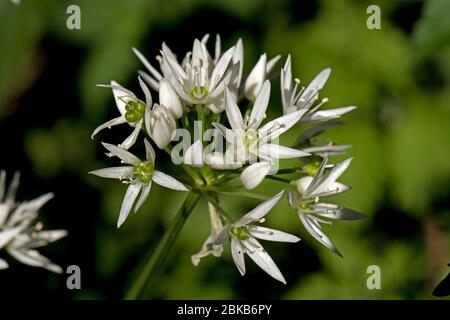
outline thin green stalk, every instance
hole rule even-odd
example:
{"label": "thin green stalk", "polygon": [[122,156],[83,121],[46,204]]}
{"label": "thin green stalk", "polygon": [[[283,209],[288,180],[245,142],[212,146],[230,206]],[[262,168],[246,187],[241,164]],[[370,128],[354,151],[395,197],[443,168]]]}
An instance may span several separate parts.
{"label": "thin green stalk", "polygon": [[180,232],[190,214],[193,210],[201,197],[201,194],[197,193],[189,193],[182,206],[153,253],[149,259],[138,277],[129,290],[125,297],[128,300],[137,299],[141,297],[150,282],[157,274],[172,248],[178,235]]}

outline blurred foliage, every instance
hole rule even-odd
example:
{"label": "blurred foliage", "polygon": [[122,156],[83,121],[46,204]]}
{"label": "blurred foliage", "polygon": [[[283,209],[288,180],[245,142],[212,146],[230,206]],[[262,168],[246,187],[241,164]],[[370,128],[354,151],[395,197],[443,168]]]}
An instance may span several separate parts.
{"label": "blurred foliage", "polygon": [[[55,251],[55,259],[64,265],[79,264],[83,271],[83,291],[67,292],[64,278],[25,268],[0,273],[1,286],[13,288],[12,295],[34,294],[79,299],[121,297],[164,231],[185,195],[166,191],[155,186],[147,204],[118,231],[115,222],[125,188],[113,182],[89,177],[86,172],[113,163],[104,156],[99,141],[120,142],[122,129],[107,131],[92,143],[89,132],[116,112],[110,92],[94,85],[114,79],[132,88],[137,86],[136,72],[141,66],[130,50],[136,46],[151,58],[157,54],[163,40],[179,54],[189,50],[193,37],[220,32],[226,46],[240,37],[244,38],[246,70],[250,70],[260,51],[293,56],[293,74],[306,84],[325,66],[334,69],[322,95],[330,97],[329,106],[358,105],[358,109],[345,118],[345,124],[329,130],[325,136],[338,143],[353,144],[347,155],[356,158],[342,180],[354,189],[336,199],[339,203],[366,213],[367,220],[354,223],[338,222],[327,232],[346,257],[341,260],[315,242],[300,226],[295,215],[284,199],[268,217],[269,224],[302,236],[301,243],[289,246],[267,243],[267,249],[278,263],[288,282],[287,287],[276,283],[249,261],[247,275],[243,279],[235,269],[227,249],[223,259],[207,258],[197,267],[191,266],[190,255],[198,250],[210,231],[205,202],[201,203],[186,225],[159,281],[151,285],[148,298],[248,298],[253,297],[299,299],[411,299],[432,298],[429,283],[439,281],[446,271],[445,264],[437,274],[428,273],[435,257],[427,252],[425,244],[431,235],[424,233],[425,216],[435,216],[444,227],[435,231],[449,238],[450,132],[450,19],[450,2],[445,0],[346,1],[242,0],[224,1],[188,0],[78,1],[58,0],[23,1],[19,6],[0,0],[0,131],[5,142],[0,163],[1,168],[24,171],[28,180],[37,180],[24,191],[33,195],[52,190],[57,191],[56,204],[47,209],[50,224],[70,230],[63,252]],[[238,216],[259,203],[256,199],[223,197],[224,207]],[[382,30],[366,29],[366,7],[374,3],[381,7]],[[66,9],[72,3],[81,7],[81,30],[69,30],[65,27]],[[382,290],[367,290],[367,266],[380,265],[382,272]],[[275,182],[265,182],[257,191],[271,196],[281,186]],[[270,115],[280,114],[279,94],[273,90]],[[14,280],[21,276],[33,287],[24,293]],[[300,132],[292,129],[282,140],[289,144]],[[164,167],[169,159],[161,154],[158,164]],[[448,243],[440,254],[449,260]],[[296,165],[287,161],[284,166]]]}

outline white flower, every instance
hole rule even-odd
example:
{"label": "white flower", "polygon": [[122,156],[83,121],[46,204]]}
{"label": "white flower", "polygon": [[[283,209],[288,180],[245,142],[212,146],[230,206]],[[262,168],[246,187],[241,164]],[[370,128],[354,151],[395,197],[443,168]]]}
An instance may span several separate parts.
{"label": "white flower", "polygon": [[[0,174],[0,249],[4,249],[13,257],[20,262],[35,267],[41,267],[60,274],[62,271],[61,267],[53,263],[48,259],[40,254],[36,249],[45,246],[66,236],[68,231],[62,230],[58,230],[44,231],[42,223],[34,223],[39,211],[43,205],[53,198],[53,194],[49,193],[41,196],[33,200],[19,204],[15,202],[15,196],[19,183],[19,174],[15,175],[7,191],[5,187],[6,174],[3,170]],[[8,268],[7,262],[0,258],[0,269],[4,269]]]}
{"label": "white flower", "polygon": [[300,110],[278,118],[269,122],[261,127],[260,126],[265,117],[265,113],[268,105],[270,93],[270,83],[267,79],[256,99],[253,108],[249,116],[244,120],[236,103],[228,89],[225,90],[225,97],[226,113],[228,121],[231,126],[231,130],[219,123],[212,123],[222,134],[230,144],[227,152],[231,152],[235,159],[235,163],[255,162],[259,158],[268,163],[264,166],[258,163],[254,163],[244,170],[245,173],[241,177],[244,184],[249,189],[254,187],[261,182],[268,172],[268,170],[254,170],[254,166],[267,168],[274,160],[307,156],[310,154],[303,151],[282,146],[271,142],[298,122],[306,110]]}
{"label": "white flower", "polygon": [[[133,49],[136,54],[150,72],[152,74],[141,73],[146,81],[156,90],[161,90],[160,81],[165,78],[177,94],[186,104],[191,105],[204,104],[212,111],[217,113],[223,111],[221,101],[224,89],[226,85],[230,80],[232,73],[227,71],[230,63],[234,57],[235,62],[240,58],[234,56],[234,46],[220,56],[220,37],[216,43],[216,58],[213,60],[206,47],[207,36],[201,41],[195,38],[192,51],[187,54],[180,65],[172,51],[164,44],[161,52],[160,63],[162,75],[146,60],[144,56],[135,49]],[[238,76],[234,76],[234,83],[238,82]]]}
{"label": "white flower", "polygon": [[260,58],[248,76],[245,82],[244,89],[245,95],[247,99],[254,102],[259,93],[263,85],[267,78],[267,75],[272,71],[274,66],[280,59],[282,55],[278,55],[271,59],[272,60],[267,61],[267,56],[265,52]]}
{"label": "white flower", "polygon": [[[294,243],[300,241],[299,237],[280,231],[252,224],[258,222],[263,222],[266,215],[278,202],[282,196],[283,191],[272,198],[264,202],[254,209],[249,212],[236,222],[224,228],[222,232],[227,234],[231,241],[231,251],[234,262],[240,273],[244,275],[246,270],[245,265],[244,254],[246,254],[260,267],[271,276],[282,283],[286,284],[284,277],[272,259],[262,246],[257,239],[280,242],[287,242]],[[219,234],[217,242],[223,241],[223,236]]]}
{"label": "white flower", "polygon": [[[92,174],[106,178],[118,179],[129,184],[127,191],[123,200],[118,220],[117,227],[121,226],[128,216],[133,206],[135,212],[141,207],[148,197],[151,188],[152,182],[170,189],[182,191],[189,191],[182,183],[170,176],[160,171],[154,169],[155,165],[155,151],[149,142],[145,138],[146,160],[142,161],[134,155],[122,148],[106,143],[102,143],[105,148],[113,155],[121,159],[126,166],[105,168],[89,172]],[[135,205],[135,203],[140,192],[140,196]]]}
{"label": "white flower", "polygon": [[121,115],[101,125],[95,129],[91,137],[93,138],[97,133],[106,128],[110,128],[117,125],[126,123],[135,129],[133,131],[120,145],[121,148],[128,149],[134,145],[143,126],[144,116],[146,109],[149,109],[152,105],[152,98],[148,88],[139,76],[139,83],[143,92],[144,92],[146,103],[144,103],[136,97],[134,93],[127,89],[126,89],[116,82],[112,80],[110,85],[102,85],[100,86],[112,88],[113,93],[117,107]]}
{"label": "white flower", "polygon": [[349,187],[336,181],[345,171],[348,167],[352,159],[350,158],[335,166],[326,174],[323,174],[327,165],[327,158],[325,158],[314,177],[309,176],[301,178],[297,182],[297,188],[300,195],[299,200],[294,192],[289,193],[289,202],[292,207],[295,208],[302,223],[308,232],[317,240],[333,252],[342,257],[342,255],[323,231],[320,223],[332,224],[331,222],[323,219],[344,220],[353,220],[360,219],[364,217],[361,213],[330,203],[319,202],[321,197],[327,197],[339,194],[348,190]]}
{"label": "white flower", "polygon": [[165,107],[161,105],[154,104],[151,110],[147,109],[145,116],[145,127],[149,135],[158,147],[158,148],[163,149],[171,142],[172,136],[177,127],[175,119],[170,111]]}
{"label": "white flower", "polygon": [[294,85],[292,77],[291,62],[291,56],[289,55],[284,66],[281,71],[280,79],[282,103],[284,114],[288,114],[297,110],[305,109],[307,111],[301,121],[302,122],[315,122],[326,121],[337,118],[357,108],[354,106],[349,106],[332,109],[317,111],[324,103],[328,102],[327,98],[322,99],[320,103],[313,107],[314,103],[318,100],[320,91],[324,86],[330,74],[331,69],[327,68],[321,71],[311,82],[306,88],[302,88],[298,93],[297,90],[300,82],[297,78]]}

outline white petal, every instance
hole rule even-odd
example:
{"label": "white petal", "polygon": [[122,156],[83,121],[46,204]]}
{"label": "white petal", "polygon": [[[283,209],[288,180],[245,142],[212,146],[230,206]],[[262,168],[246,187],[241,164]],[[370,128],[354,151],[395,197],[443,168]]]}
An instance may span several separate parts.
{"label": "white petal", "polygon": [[128,164],[135,165],[141,162],[138,158],[131,153],[124,149],[120,147],[111,144],[105,143],[102,142],[102,145],[115,156],[116,156],[121,159],[124,163]]}
{"label": "white petal", "polygon": [[121,225],[122,225],[128,216],[135,201],[142,187],[142,184],[130,184],[127,190],[124,198],[122,204],[117,224],[118,229]]}
{"label": "white petal", "polygon": [[[247,240],[242,241],[243,245],[247,249],[246,252],[251,259],[261,268],[267,273],[274,278],[282,283],[287,284],[283,276],[273,260],[265,250],[256,239],[252,238],[251,237],[251,241]],[[257,246],[257,248],[254,247]]]}
{"label": "white petal", "polygon": [[0,258],[0,270],[7,269],[8,267],[8,263],[4,260]]}
{"label": "white petal", "polygon": [[252,70],[245,81],[244,90],[246,98],[252,101],[254,101],[256,97],[260,91],[264,81],[266,77],[266,72],[267,56],[264,52],[261,56],[257,63]]}
{"label": "white petal", "polygon": [[9,185],[4,201],[5,203],[14,204],[15,202],[15,198],[20,181],[20,173],[16,171]]}
{"label": "white petal", "polygon": [[40,254],[37,250],[18,250],[12,249],[7,251],[15,258],[22,263],[35,267],[41,267],[56,273],[62,273],[62,269],[58,265],[54,264],[48,259]]}
{"label": "white petal", "polygon": [[153,103],[152,99],[151,94],[147,86],[141,78],[142,77],[138,76],[139,83],[141,88],[144,93],[146,102],[146,106],[150,109],[153,104]]}
{"label": "white petal", "polygon": [[276,64],[281,58],[281,55],[277,55],[268,61],[266,65],[266,75],[270,73]]}
{"label": "white petal", "polygon": [[153,174],[153,181],[159,185],[170,189],[182,191],[189,191],[183,184],[174,178],[162,172],[155,170]]}
{"label": "white petal", "polygon": [[246,270],[245,266],[245,262],[243,250],[241,243],[236,239],[233,236],[231,239],[231,247],[232,257],[235,264],[239,271],[242,276],[244,275]]}
{"label": "white petal", "polygon": [[294,235],[281,231],[264,227],[258,226],[251,226],[249,230],[249,232],[253,237],[264,240],[280,242],[286,242],[295,243],[301,240],[301,239]]}
{"label": "white petal", "polygon": [[302,223],[305,227],[308,232],[318,241],[321,243],[330,250],[336,254],[341,257],[343,257],[342,255],[333,244],[326,234],[324,233],[320,227],[317,222],[316,222],[311,218],[304,214],[300,212],[298,214],[300,219]]}
{"label": "white petal", "polygon": [[20,227],[15,227],[11,228],[8,228],[0,232],[0,249],[4,247],[6,245],[18,234],[22,231],[22,228]]}
{"label": "white petal", "polygon": [[309,103],[305,106],[308,107],[316,100],[314,99],[318,94],[318,93],[324,86],[330,74],[331,70],[330,68],[325,68],[327,69],[322,70],[311,82],[306,88],[303,92],[299,100],[301,104],[302,100],[302,99],[306,99]]}
{"label": "white petal", "polygon": [[221,39],[219,34],[216,35],[215,47],[214,64],[217,64],[218,60],[219,61],[221,54]]}
{"label": "white petal", "polygon": [[142,128],[143,124],[143,120],[141,120],[137,122],[134,129],[130,135],[120,144],[119,143],[119,147],[124,149],[127,150],[133,146],[136,142],[139,134]]}
{"label": "white petal", "polygon": [[262,88],[257,96],[249,118],[248,127],[255,129],[259,127],[265,116],[266,111],[269,101],[271,88],[270,81],[266,79]]}
{"label": "white petal", "polygon": [[155,157],[155,152],[150,142],[146,139],[144,139],[145,148],[146,152],[146,159],[152,163],[153,164],[155,163],[156,155]]}
{"label": "white petal", "polygon": [[258,162],[251,165],[244,169],[240,176],[242,182],[246,189],[253,189],[259,185],[264,179],[271,170],[271,162]]}
{"label": "white petal", "polygon": [[349,166],[353,158],[349,158],[337,165],[332,169],[330,171],[318,184],[311,192],[311,195],[313,195],[328,191],[332,185],[346,170]]}
{"label": "white petal", "polygon": [[233,55],[234,49],[235,47],[233,46],[225,52],[219,60],[214,69],[211,75],[210,81],[209,88],[212,92],[217,85],[222,78],[230,62]]}
{"label": "white petal", "polygon": [[151,182],[146,184],[142,187],[142,188],[140,196],[134,208],[134,212],[137,212],[143,204],[147,199],[149,195],[151,188]]}
{"label": "white petal", "polygon": [[310,176],[306,176],[301,178],[296,181],[297,189],[300,194],[305,195],[309,195],[305,193],[307,192],[306,191],[310,185],[313,179],[314,178]]}
{"label": "white petal", "polygon": [[277,144],[264,144],[259,147],[259,153],[260,157],[264,158],[275,159],[283,159],[296,158],[300,157],[309,156],[310,154],[300,150],[287,147],[281,146]]}
{"label": "white petal", "polygon": [[306,111],[307,110],[299,110],[285,115],[271,121],[264,125],[259,131],[260,136],[263,141],[267,141],[276,138],[285,132],[298,123],[301,118]]}
{"label": "white petal", "polygon": [[365,218],[365,215],[356,211],[346,208],[334,204],[326,203],[318,203],[313,206],[314,214],[330,219],[339,220],[357,220]]}
{"label": "white petal", "polygon": [[348,106],[346,107],[337,108],[333,109],[329,109],[315,112],[310,116],[303,119],[301,120],[308,121],[324,121],[337,118],[357,108],[356,106]]}
{"label": "white petal", "polygon": [[212,124],[230,144],[235,144],[237,140],[237,137],[235,133],[231,130],[227,128],[223,125],[217,122],[213,122]]}
{"label": "white petal", "polygon": [[200,139],[196,141],[187,149],[185,154],[183,158],[183,163],[189,165],[197,167],[202,167],[203,165],[203,148],[202,139],[201,141]]}
{"label": "white petal", "polygon": [[267,200],[249,212],[240,219],[236,224],[234,225],[238,227],[243,226],[255,221],[258,221],[264,217],[278,202],[281,198],[284,192],[284,190],[283,190],[273,197],[271,199]]}
{"label": "white petal", "polygon": [[137,100],[136,96],[130,90],[126,89],[115,81],[111,81],[111,86],[117,107],[120,113],[124,116],[125,116],[126,111],[125,106],[128,101],[133,100]]}
{"label": "white petal", "polygon": [[283,114],[287,114],[288,112],[287,111],[289,107],[290,107],[292,94],[294,94],[292,87],[292,80],[291,61],[291,57],[289,54],[288,57],[284,66],[282,70],[281,71],[280,77],[281,97],[283,110]]}
{"label": "white petal", "polygon": [[136,48],[132,48],[133,51],[138,58],[143,64],[151,73],[156,79],[156,80],[160,80],[162,77],[162,76],[150,63],[145,57],[142,53],[139,52]]}
{"label": "white petal", "polygon": [[140,77],[142,77],[145,82],[154,90],[158,92],[159,90],[159,84],[158,80],[157,80],[144,71],[138,70],[138,73]]}
{"label": "white petal", "polygon": [[124,116],[121,116],[110,120],[96,128],[93,132],[91,136],[92,140],[94,137],[94,136],[104,129],[108,128],[109,129],[113,126],[114,126],[126,123],[127,122]]}
{"label": "white petal", "polygon": [[187,77],[187,76],[183,69],[173,57],[164,53],[163,54],[163,55],[165,59],[174,73],[178,81],[184,81]]}
{"label": "white petal", "polygon": [[182,117],[183,113],[183,108],[180,100],[177,94],[173,88],[168,82],[163,79],[160,82],[159,99],[159,103],[164,106],[171,111],[175,118],[178,119]]}
{"label": "white petal", "polygon": [[351,189],[350,187],[344,184],[338,182],[334,182],[325,189],[318,190],[321,191],[313,194],[319,196],[321,197],[325,197],[332,196],[342,193]]}
{"label": "white petal", "polygon": [[100,169],[89,172],[89,173],[100,177],[107,178],[117,179],[121,180],[126,179],[131,177],[133,173],[133,167],[131,166],[124,166],[120,167],[112,167]]}
{"label": "white petal", "polygon": [[244,128],[243,119],[240,111],[230,91],[226,87],[225,92],[225,99],[226,113],[228,121],[230,125],[233,130],[244,130]]}

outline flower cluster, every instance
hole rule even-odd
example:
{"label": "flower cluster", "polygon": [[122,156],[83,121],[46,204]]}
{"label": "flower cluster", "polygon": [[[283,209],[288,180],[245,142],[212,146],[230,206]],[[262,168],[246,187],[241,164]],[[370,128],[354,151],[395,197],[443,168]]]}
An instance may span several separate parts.
{"label": "flower cluster", "polygon": [[[42,222],[35,223],[39,211],[43,205],[53,198],[53,194],[49,193],[41,196],[31,201],[21,203],[17,203],[15,199],[16,194],[19,184],[19,173],[15,174],[8,188],[6,188],[6,173],[1,170],[0,177],[0,249],[3,249],[10,255],[20,262],[33,267],[41,267],[60,274],[62,271],[61,267],[53,263],[48,259],[40,254],[37,249],[45,246],[66,236],[67,232],[64,230],[54,230],[48,231],[43,229]],[[8,268],[8,263],[4,260],[0,258],[0,270]]]}
{"label": "flower cluster", "polygon": [[[132,208],[137,211],[148,197],[152,182],[171,189],[198,194],[208,202],[211,225],[211,233],[198,253],[191,257],[195,266],[207,255],[221,256],[225,240],[230,240],[232,257],[241,274],[245,273],[244,253],[276,280],[285,282],[284,277],[257,239],[284,242],[298,242],[299,237],[257,225],[282,197],[283,190],[236,221],[223,209],[219,196],[223,193],[248,196],[256,194],[244,190],[254,189],[264,181],[270,179],[286,182],[286,189],[296,185],[298,190],[289,192],[289,202],[310,234],[328,248],[340,254],[322,230],[320,223],[330,223],[326,219],[360,219],[361,214],[333,204],[321,202],[321,198],[328,197],[350,189],[336,180],[349,166],[351,158],[336,165],[328,164],[328,157],[345,152],[349,145],[337,145],[331,141],[319,141],[317,136],[331,126],[340,124],[334,121],[357,107],[350,106],[321,110],[328,98],[318,98],[331,72],[328,68],[319,73],[307,87],[300,87],[300,81],[292,77],[291,56],[288,57],[280,73],[282,116],[268,121],[267,114],[271,92],[270,75],[281,57],[277,56],[268,60],[266,52],[262,55],[247,77],[243,76],[244,48],[241,38],[234,45],[223,53],[220,36],[216,37],[213,56],[207,48],[208,34],[200,40],[195,39],[192,49],[180,60],[166,44],[162,43],[161,54],[156,57],[159,67],[155,67],[136,48],[132,49],[147,70],[138,72],[138,81],[143,94],[137,95],[114,81],[102,86],[111,88],[120,116],[101,125],[93,133],[93,137],[106,128],[123,124],[131,127],[129,136],[117,145],[103,143],[109,157],[118,157],[125,165],[90,172],[101,177],[118,179],[129,185],[119,215],[118,226],[123,224]],[[184,172],[176,179],[155,169],[155,153],[151,141],[158,148],[170,154],[174,166],[179,166]],[[280,145],[279,137],[293,127],[298,128],[307,123],[308,127],[291,146]],[[142,161],[128,150],[137,142],[141,132],[145,137],[146,160]],[[299,159],[299,167],[278,169],[280,159]],[[287,180],[282,174],[296,175]],[[154,103],[152,94],[160,100]]]}

